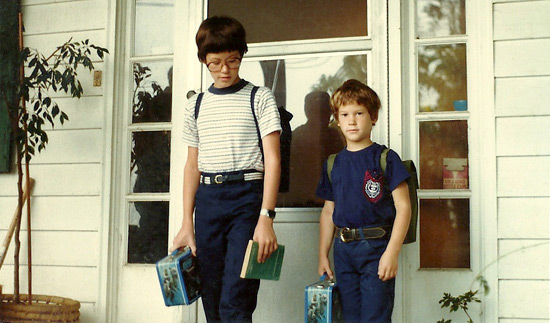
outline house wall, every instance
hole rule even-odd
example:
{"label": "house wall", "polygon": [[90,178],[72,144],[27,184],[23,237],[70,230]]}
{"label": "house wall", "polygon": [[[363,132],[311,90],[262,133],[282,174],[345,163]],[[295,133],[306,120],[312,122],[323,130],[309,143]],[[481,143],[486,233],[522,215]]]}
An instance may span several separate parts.
{"label": "house wall", "polygon": [[498,228],[498,314],[500,322],[548,322],[550,318],[549,307],[549,253],[550,181],[550,78],[550,1],[493,1],[494,17],[494,59],[496,147]]}
{"label": "house wall", "polygon": [[[55,100],[70,119],[65,125],[48,130],[49,142],[45,151],[31,160],[31,175],[36,181],[31,207],[32,215],[33,293],[67,297],[81,301],[81,322],[99,322],[97,306],[99,300],[100,282],[100,263],[102,207],[101,195],[103,179],[104,124],[105,108],[104,87],[92,87],[92,74],[82,70],[79,75],[85,93],[79,101],[64,94],[54,95]],[[108,1],[93,0],[80,1],[23,0],[24,45],[36,49],[46,54],[73,37],[73,42],[88,39],[95,45],[106,47],[108,10]],[[13,166],[11,173],[0,175],[0,238],[4,238],[16,205],[16,170]],[[6,261],[0,272],[0,282],[4,293],[13,293],[13,241]],[[21,293],[27,293],[26,233],[22,233],[21,267]],[[105,70],[105,62],[95,61],[95,67],[99,70]],[[27,227],[23,224],[23,232]]]}

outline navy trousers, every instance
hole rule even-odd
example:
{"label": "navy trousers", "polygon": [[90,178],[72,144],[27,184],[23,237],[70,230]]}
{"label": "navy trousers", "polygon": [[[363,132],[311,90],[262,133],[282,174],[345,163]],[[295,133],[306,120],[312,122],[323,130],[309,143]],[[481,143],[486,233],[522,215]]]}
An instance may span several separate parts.
{"label": "navy trousers", "polygon": [[388,240],[364,240],[344,243],[337,237],[334,242],[334,265],[336,278],[342,302],[344,321],[348,323],[386,323],[391,322],[395,290],[395,279],[384,281],[380,280],[377,273],[380,258],[387,246]]}
{"label": "navy trousers", "polygon": [[252,314],[256,307],[258,290],[260,284],[259,280],[241,279],[240,273],[248,241],[253,238],[254,231],[257,224],[262,201],[263,187],[263,181],[246,181],[248,182],[227,183],[216,185],[200,185],[196,195],[195,226],[197,249],[197,257],[201,282],[201,297],[206,317],[208,322],[252,322]]}

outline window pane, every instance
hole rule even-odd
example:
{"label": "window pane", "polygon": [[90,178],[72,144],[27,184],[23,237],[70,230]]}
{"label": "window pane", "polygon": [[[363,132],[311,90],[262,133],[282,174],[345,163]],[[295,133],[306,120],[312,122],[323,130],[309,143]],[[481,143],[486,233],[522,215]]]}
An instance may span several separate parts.
{"label": "window pane", "polygon": [[420,209],[421,213],[420,222],[420,268],[470,268],[470,245],[469,222],[469,199],[440,199],[428,200],[424,199],[420,201]]}
{"label": "window pane", "polygon": [[133,69],[134,87],[132,123],[149,122],[168,122],[171,120],[172,90],[172,61],[165,61],[163,62],[133,63]]}
{"label": "window pane", "polygon": [[154,202],[140,202],[130,203],[128,237],[128,263],[154,263],[167,255],[168,245],[169,202],[161,201]]}
{"label": "window pane", "polygon": [[311,1],[279,0],[262,1],[248,0],[210,0],[208,7],[208,16],[226,15],[237,18],[245,27],[247,34],[247,42],[252,43],[294,40],[319,39],[342,37],[367,36],[367,1],[361,0],[342,0],[338,1],[324,0]]}
{"label": "window pane", "polygon": [[420,150],[420,189],[468,189],[468,144],[467,121],[430,121],[428,122],[421,122],[419,126]]}
{"label": "window pane", "polygon": [[136,0],[135,6],[136,14],[135,12],[134,53],[135,56],[143,56],[169,54],[173,54],[173,24],[174,0]]}
{"label": "window pane", "polygon": [[[466,110],[465,101],[467,99],[466,60],[466,48],[465,44],[456,44],[452,45],[444,45],[422,46],[418,46],[418,83],[419,111],[424,112],[441,111]],[[463,101],[460,105],[458,101]]]}
{"label": "window pane", "polygon": [[344,146],[344,141],[336,124],[332,119],[329,103],[329,95],[347,79],[354,78],[366,83],[367,67],[367,55],[356,55],[344,56],[333,56],[309,57],[267,61],[244,61],[241,70],[241,76],[247,80],[257,85],[266,86],[273,89],[279,106],[283,106],[294,115],[291,123],[292,131],[292,143],[290,151],[290,183],[288,192],[279,194],[278,206],[291,207],[322,206],[322,201],[315,197],[315,190],[321,174],[323,163],[330,154],[340,151]]}
{"label": "window pane", "polygon": [[422,38],[465,34],[465,0],[416,0],[416,29],[417,37]]}
{"label": "window pane", "polygon": [[132,134],[131,171],[131,185],[133,193],[160,192],[169,192],[170,168],[170,131],[149,131],[147,132],[136,132]]}

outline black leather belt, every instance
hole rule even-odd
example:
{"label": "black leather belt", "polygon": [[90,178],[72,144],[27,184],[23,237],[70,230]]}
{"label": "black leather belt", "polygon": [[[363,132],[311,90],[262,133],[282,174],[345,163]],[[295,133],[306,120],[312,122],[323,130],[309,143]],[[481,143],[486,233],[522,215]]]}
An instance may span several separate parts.
{"label": "black leather belt", "polygon": [[262,172],[254,171],[255,172],[237,173],[233,174],[229,173],[211,174],[201,174],[200,181],[201,184],[211,185],[227,183],[228,182],[239,182],[257,180],[262,180],[264,176]]}
{"label": "black leather belt", "polygon": [[363,240],[368,239],[389,239],[391,232],[392,226],[386,226],[384,227],[356,228],[337,228],[336,232],[336,236],[339,237],[342,242],[347,242]]}

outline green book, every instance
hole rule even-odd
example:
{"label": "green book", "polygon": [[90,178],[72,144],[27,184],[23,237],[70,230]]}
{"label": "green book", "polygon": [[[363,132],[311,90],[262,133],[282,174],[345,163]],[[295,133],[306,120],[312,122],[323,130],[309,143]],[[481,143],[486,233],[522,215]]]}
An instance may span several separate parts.
{"label": "green book", "polygon": [[263,263],[257,263],[258,247],[258,243],[251,240],[249,240],[240,276],[241,278],[275,280],[279,280],[284,254],[284,245],[278,245],[278,249],[272,253],[270,257]]}

